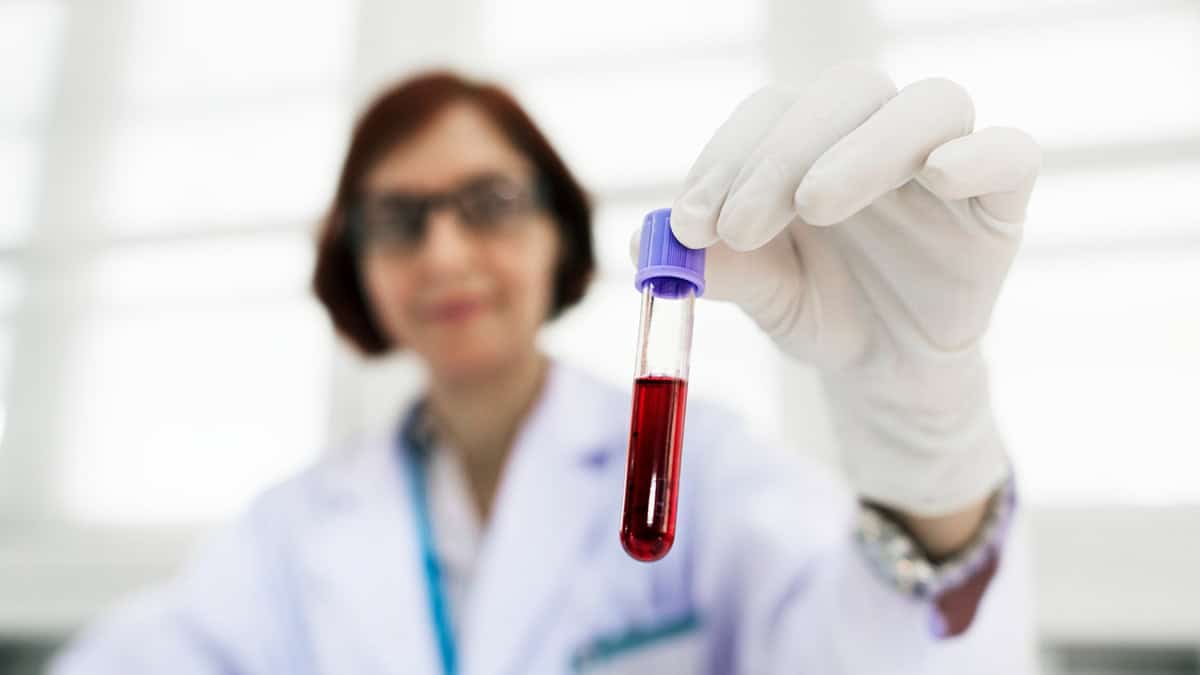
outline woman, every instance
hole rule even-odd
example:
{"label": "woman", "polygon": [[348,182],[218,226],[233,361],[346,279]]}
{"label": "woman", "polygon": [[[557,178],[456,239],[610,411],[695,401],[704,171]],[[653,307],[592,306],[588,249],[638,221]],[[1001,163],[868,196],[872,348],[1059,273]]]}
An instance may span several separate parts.
{"label": "woman", "polygon": [[695,405],[688,414],[678,532],[672,553],[653,565],[632,561],[617,543],[630,393],[614,390],[545,357],[535,346],[539,327],[581,298],[593,267],[587,198],[522,109],[499,89],[443,74],[428,74],[387,91],[365,112],[353,135],[334,203],[321,232],[314,287],[340,332],[367,355],[407,349],[428,365],[427,395],[382,437],[337,454],[260,498],[243,519],[167,586],[86,633],[57,663],[58,673],[562,673],[566,672],[741,673],[1017,673],[1029,669],[1029,629],[1022,578],[1001,551],[1013,505],[1007,458],[993,424],[978,343],[1016,247],[1040,155],[1030,138],[1009,128],[973,132],[973,110],[961,87],[930,79],[897,91],[886,76],[860,66],[841,66],[798,93],[770,87],[744,101],[701,153],[674,207],[673,232],[687,246],[708,248],[707,295],[739,304],[788,354],[820,368],[839,430],[852,491],[794,453],[767,452],[723,412]]}

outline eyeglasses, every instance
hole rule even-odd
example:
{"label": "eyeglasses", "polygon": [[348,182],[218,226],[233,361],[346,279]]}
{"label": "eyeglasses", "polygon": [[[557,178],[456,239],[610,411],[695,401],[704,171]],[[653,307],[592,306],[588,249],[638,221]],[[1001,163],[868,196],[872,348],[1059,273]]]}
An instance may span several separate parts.
{"label": "eyeglasses", "polygon": [[429,215],[437,209],[447,205],[453,207],[461,224],[475,235],[493,235],[501,233],[516,222],[516,216],[525,214],[545,203],[544,191],[540,186],[521,183],[510,177],[498,174],[485,174],[468,180],[458,188],[448,192],[422,195],[418,194],[390,193],[367,195],[350,209],[351,242],[360,254],[369,250],[403,252],[413,252],[420,247],[427,234]]}

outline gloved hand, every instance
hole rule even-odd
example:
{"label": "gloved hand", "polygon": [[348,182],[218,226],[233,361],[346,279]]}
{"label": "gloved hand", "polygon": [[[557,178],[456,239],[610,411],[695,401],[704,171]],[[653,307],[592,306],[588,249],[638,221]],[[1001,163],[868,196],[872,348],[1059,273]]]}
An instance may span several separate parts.
{"label": "gloved hand", "polygon": [[973,131],[973,103],[961,87],[945,79],[922,80],[898,91],[885,73],[849,63],[830,70],[801,91],[769,86],[745,100],[712,138],[695,163],[673,208],[673,232],[686,246],[708,248],[706,297],[736,302],[788,354],[817,367],[829,396],[847,473],[861,496],[918,516],[942,515],[982,501],[1008,476],[1008,460],[992,414],[986,368],[978,348],[1004,278],[1019,244],[1026,205],[1041,162],[1040,149],[1026,133],[1006,127]]}

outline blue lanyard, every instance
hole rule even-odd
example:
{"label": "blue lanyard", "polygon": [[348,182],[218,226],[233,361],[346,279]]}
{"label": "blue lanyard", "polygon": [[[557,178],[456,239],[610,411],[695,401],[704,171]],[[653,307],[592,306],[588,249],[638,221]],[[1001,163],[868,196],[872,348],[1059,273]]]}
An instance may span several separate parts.
{"label": "blue lanyard", "polygon": [[431,451],[429,443],[422,440],[416,430],[423,417],[423,405],[417,404],[411,411],[401,430],[400,441],[401,458],[409,481],[420,547],[422,565],[425,577],[430,613],[435,631],[442,667],[443,675],[457,675],[457,652],[454,635],[450,620],[440,564],[434,547],[433,532],[427,492],[427,467]]}

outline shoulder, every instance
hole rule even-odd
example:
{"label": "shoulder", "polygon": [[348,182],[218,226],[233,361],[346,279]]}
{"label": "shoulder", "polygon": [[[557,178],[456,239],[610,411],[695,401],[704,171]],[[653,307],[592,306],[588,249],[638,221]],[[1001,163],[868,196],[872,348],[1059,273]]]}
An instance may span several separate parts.
{"label": "shoulder", "polygon": [[248,506],[239,520],[240,524],[262,530],[263,537],[274,533],[285,533],[303,525],[306,520],[328,510],[337,510],[346,503],[382,486],[391,487],[399,472],[394,452],[395,429],[388,429],[358,436],[326,449],[317,460],[299,472],[264,489]]}

